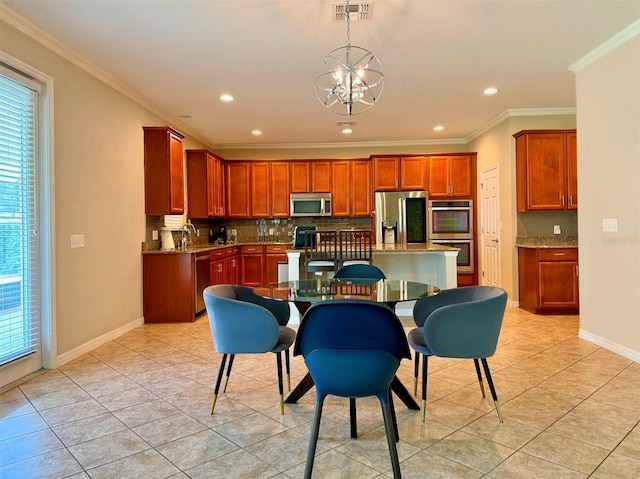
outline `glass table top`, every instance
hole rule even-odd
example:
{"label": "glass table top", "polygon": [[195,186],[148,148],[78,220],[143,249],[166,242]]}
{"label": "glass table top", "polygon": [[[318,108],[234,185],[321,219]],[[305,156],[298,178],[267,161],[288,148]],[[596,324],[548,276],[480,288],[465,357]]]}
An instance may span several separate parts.
{"label": "glass table top", "polygon": [[376,279],[328,279],[309,279],[267,284],[254,289],[254,293],[264,297],[299,303],[312,303],[334,299],[356,299],[387,303],[416,300],[424,297],[433,296],[439,293],[440,289],[436,286],[424,283],[403,280],[387,279],[380,280]]}

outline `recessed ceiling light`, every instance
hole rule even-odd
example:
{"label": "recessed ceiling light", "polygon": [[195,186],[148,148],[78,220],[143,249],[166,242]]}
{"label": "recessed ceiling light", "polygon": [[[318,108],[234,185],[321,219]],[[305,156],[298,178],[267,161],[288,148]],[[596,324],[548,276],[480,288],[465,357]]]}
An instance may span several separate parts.
{"label": "recessed ceiling light", "polygon": [[486,95],[493,95],[497,93],[498,91],[498,89],[494,87],[490,87],[488,88],[487,88],[482,92]]}
{"label": "recessed ceiling light", "polygon": [[343,135],[344,134],[348,134],[352,133],[353,130],[351,128],[347,127],[342,130]]}
{"label": "recessed ceiling light", "polygon": [[224,101],[225,102],[229,102],[234,100],[233,96],[229,94],[224,94],[220,96],[220,100]]}
{"label": "recessed ceiling light", "polygon": [[444,126],[440,125],[438,125],[433,128],[434,131],[440,131],[444,130]]}
{"label": "recessed ceiling light", "polygon": [[251,132],[253,136],[258,136],[262,135],[262,131],[257,129],[256,129]]}

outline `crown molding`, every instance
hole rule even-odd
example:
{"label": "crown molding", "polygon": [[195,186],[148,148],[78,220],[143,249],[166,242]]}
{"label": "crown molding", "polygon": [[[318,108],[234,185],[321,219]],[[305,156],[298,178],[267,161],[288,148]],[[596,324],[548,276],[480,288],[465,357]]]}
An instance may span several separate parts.
{"label": "crown molding", "polygon": [[383,147],[394,147],[439,145],[462,144],[467,144],[466,140],[461,138],[454,139],[428,140],[379,141],[349,142],[302,143],[281,143],[259,144],[216,144],[214,148],[219,149],[254,150],[259,149],[306,149],[323,148],[327,149],[344,148]]}
{"label": "crown molding", "polygon": [[115,77],[80,55],[58,39],[31,22],[9,7],[0,2],[0,19],[55,53],[96,78],[141,106],[160,117],[174,127],[203,143],[208,143],[189,127],[172,115],[162,109],[142,95]]}
{"label": "crown molding", "polygon": [[618,33],[603,43],[574,63],[567,68],[574,73],[578,72],[617,48],[631,39],[640,34],[640,19],[638,19]]}
{"label": "crown molding", "polygon": [[560,107],[558,108],[534,108],[508,109],[503,112],[470,134],[465,140],[468,143],[510,117],[529,116],[542,116],[565,115],[576,115],[576,107]]}

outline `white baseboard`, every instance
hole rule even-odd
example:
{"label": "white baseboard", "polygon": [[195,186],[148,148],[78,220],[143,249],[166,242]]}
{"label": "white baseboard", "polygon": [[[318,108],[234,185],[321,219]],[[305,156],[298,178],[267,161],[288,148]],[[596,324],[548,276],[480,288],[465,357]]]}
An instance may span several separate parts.
{"label": "white baseboard", "polygon": [[640,363],[640,351],[636,351],[591,333],[580,328],[578,336],[579,337],[595,344],[615,353],[639,363]]}
{"label": "white baseboard", "polygon": [[55,367],[59,367],[116,338],[144,324],[144,318],[139,318],[135,320],[79,346],[67,352],[57,356]]}

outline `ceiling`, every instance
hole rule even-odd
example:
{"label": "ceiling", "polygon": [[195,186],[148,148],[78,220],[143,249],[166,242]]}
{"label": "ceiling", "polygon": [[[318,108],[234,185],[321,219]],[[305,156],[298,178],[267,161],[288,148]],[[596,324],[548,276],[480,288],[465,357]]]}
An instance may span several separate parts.
{"label": "ceiling", "polygon": [[[50,45],[58,41],[102,71],[103,78],[114,78],[127,90],[145,98],[171,124],[197,137],[210,147],[265,147],[285,144],[386,143],[423,143],[468,140],[509,109],[563,109],[575,107],[574,74],[567,68],[640,18],[640,0],[540,1],[372,0],[371,20],[351,22],[351,43],[372,50],[382,62],[385,74],[384,91],[375,107],[350,119],[356,122],[351,135],[343,135],[337,122],[350,120],[325,109],[316,98],[314,87],[315,68],[326,53],[346,43],[346,24],[332,19],[333,6],[340,0],[219,0],[197,1],[171,0],[2,0],[3,4],[51,35]],[[218,99],[222,93],[231,93],[236,100],[225,104]],[[490,98],[481,92],[491,85],[500,91]],[[250,133],[255,128],[264,131],[258,138]],[[444,125],[444,131],[433,131],[435,125]]]}

